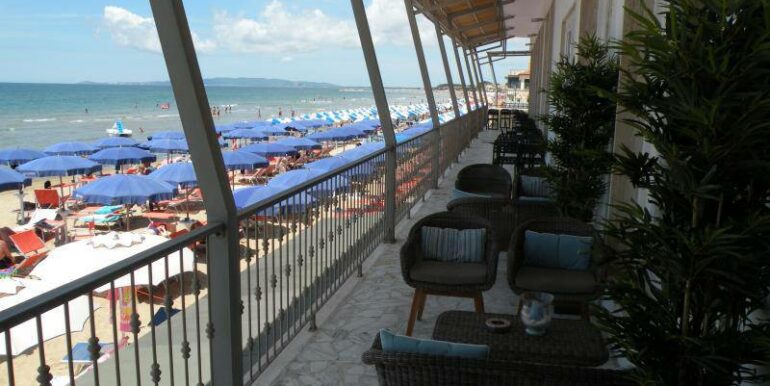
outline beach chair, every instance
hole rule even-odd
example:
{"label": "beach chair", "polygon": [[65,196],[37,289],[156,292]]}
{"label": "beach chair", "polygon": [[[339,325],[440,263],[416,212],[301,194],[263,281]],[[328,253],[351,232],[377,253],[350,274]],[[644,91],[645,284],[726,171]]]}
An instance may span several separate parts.
{"label": "beach chair", "polygon": [[16,233],[8,236],[16,248],[26,259],[16,265],[10,275],[19,276],[25,276],[43,259],[47,256],[48,252],[45,244],[41,238],[36,234],[34,230],[27,230],[22,232]]}
{"label": "beach chair", "polygon": [[169,312],[163,305],[157,311],[148,324],[149,327],[151,325],[156,327],[166,321],[171,317],[180,312],[181,310],[172,307]]}
{"label": "beach chair", "polygon": [[81,230],[75,229],[69,232],[68,236],[70,241],[76,241],[84,239],[88,239],[95,236],[96,232],[95,226],[95,222],[91,221],[86,223],[86,230]]}
{"label": "beach chair", "polygon": [[63,201],[59,194],[57,190],[53,189],[35,189],[34,192],[37,204],[39,208],[58,208]]}

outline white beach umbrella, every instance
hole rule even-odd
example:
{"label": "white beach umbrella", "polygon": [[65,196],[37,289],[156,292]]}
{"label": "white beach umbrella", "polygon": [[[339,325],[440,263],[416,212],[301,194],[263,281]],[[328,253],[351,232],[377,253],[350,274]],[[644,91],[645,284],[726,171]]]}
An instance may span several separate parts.
{"label": "white beach umbrella", "polygon": [[[15,356],[38,344],[37,324],[36,319],[32,318],[10,329],[11,343],[11,355]],[[45,281],[29,280],[24,280],[22,284],[26,287],[14,295],[0,298],[0,310],[4,310],[45,293],[54,290],[55,286]],[[43,334],[42,339],[44,341],[66,334],[64,306],[59,306],[41,315],[41,322]],[[69,312],[69,323],[71,331],[81,331],[90,315],[87,297],[81,296],[68,302]],[[5,334],[0,334],[0,356],[7,356]]]}
{"label": "white beach umbrella", "polygon": [[[121,234],[117,233],[118,238],[112,247],[104,243],[98,247],[93,245],[92,240],[82,240],[57,247],[49,253],[48,257],[36,266],[32,271],[32,275],[57,285],[69,282],[126,259],[143,251],[168,241],[165,237],[153,235],[143,235],[144,239],[140,242],[129,246],[121,245]],[[165,279],[165,262],[162,258],[152,263],[152,283],[149,279],[149,271],[146,266],[134,272],[134,285],[160,285]],[[179,253],[168,254],[169,277],[180,274]],[[182,257],[183,268],[186,273],[194,270],[192,251],[187,248],[183,248]],[[130,286],[130,276],[126,275],[114,281],[116,288]],[[101,292],[109,290],[109,283],[95,290]]]}

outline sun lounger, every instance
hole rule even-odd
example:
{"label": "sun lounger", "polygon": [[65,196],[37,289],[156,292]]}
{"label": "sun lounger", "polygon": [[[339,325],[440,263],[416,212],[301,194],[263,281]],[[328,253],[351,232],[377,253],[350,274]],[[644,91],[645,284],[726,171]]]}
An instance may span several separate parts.
{"label": "sun lounger", "polygon": [[47,256],[48,251],[44,242],[37,235],[34,230],[28,230],[22,232],[16,233],[8,236],[17,250],[26,258],[23,261],[17,264],[12,268],[3,273],[8,274],[15,276],[25,276],[43,259]]}
{"label": "sun lounger", "polygon": [[36,200],[38,207],[43,208],[57,208],[70,196],[60,197],[60,196],[58,191],[54,189],[35,189],[34,192]]}
{"label": "sun lounger", "polygon": [[158,326],[182,310],[171,308],[169,312],[165,307],[161,306],[157,311],[153,317],[148,325]]}

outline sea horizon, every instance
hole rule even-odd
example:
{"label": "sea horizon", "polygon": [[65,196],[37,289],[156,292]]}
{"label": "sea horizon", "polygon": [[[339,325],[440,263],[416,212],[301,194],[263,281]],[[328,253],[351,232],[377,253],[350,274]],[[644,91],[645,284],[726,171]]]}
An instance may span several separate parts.
{"label": "sea horizon", "polygon": [[[106,132],[117,119],[121,120],[126,128],[133,130],[135,139],[142,141],[155,132],[169,130],[181,130],[181,123],[170,85],[66,83],[18,83],[0,82],[0,147],[20,147],[40,149],[60,141],[92,141],[106,136]],[[246,120],[270,119],[278,116],[287,117],[317,112],[366,107],[371,107],[375,104],[370,88],[346,86],[316,88],[294,87],[209,86],[205,87],[211,107],[219,107],[220,114],[214,117],[215,125]],[[392,106],[425,102],[425,96],[422,89],[388,88],[388,100]],[[231,106],[231,112],[225,113],[224,106]],[[167,103],[168,109],[161,108]]]}

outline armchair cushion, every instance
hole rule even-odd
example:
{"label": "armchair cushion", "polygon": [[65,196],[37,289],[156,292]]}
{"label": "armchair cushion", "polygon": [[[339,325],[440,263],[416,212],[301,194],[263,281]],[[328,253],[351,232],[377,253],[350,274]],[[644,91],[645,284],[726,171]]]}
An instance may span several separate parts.
{"label": "armchair cushion", "polygon": [[553,194],[551,186],[544,177],[522,175],[520,176],[521,188],[521,192],[519,192],[519,196],[537,197],[551,197]]}
{"label": "armchair cushion", "polygon": [[593,241],[592,237],[583,237],[564,234],[543,233],[526,230],[524,240],[524,260],[525,264],[538,267],[563,269],[572,270],[587,270],[590,266]]}
{"label": "armchair cushion", "polygon": [[421,260],[414,264],[409,273],[410,279],[419,282],[447,285],[479,285],[484,284],[487,280],[487,268],[486,264],[480,263],[469,263],[461,264],[428,260]]}
{"label": "armchair cushion", "polygon": [[465,198],[489,198],[494,196],[491,194],[476,193],[468,192],[459,189],[455,187],[452,191],[452,199]]}
{"label": "armchair cushion", "polygon": [[485,228],[460,230],[452,228],[444,228],[425,226],[421,228],[421,242],[423,257],[429,260],[435,260],[447,262],[470,263],[478,263],[483,261],[485,252],[486,232]]}
{"label": "armchair cushion", "polygon": [[474,359],[487,359],[489,355],[489,346],[483,345],[467,344],[416,338],[406,336],[396,335],[386,329],[381,329],[379,334],[383,352],[390,353],[403,353],[424,354],[447,357],[454,357]]}
{"label": "armchair cushion", "polygon": [[518,199],[519,201],[537,203],[543,203],[547,204],[549,203],[553,203],[556,201],[552,198],[547,197],[525,196],[519,196]]}
{"label": "armchair cushion", "polygon": [[525,290],[540,291],[556,294],[590,294],[595,292],[597,285],[596,279],[591,271],[584,271],[557,269],[527,266],[523,266],[517,272],[515,278],[515,286]]}
{"label": "armchair cushion", "polygon": [[560,268],[575,270],[586,270],[590,268],[593,243],[593,238],[561,234],[559,236],[558,257]]}

